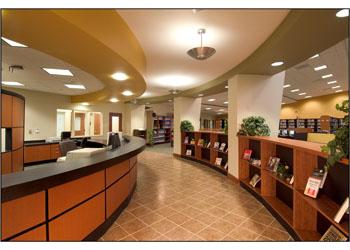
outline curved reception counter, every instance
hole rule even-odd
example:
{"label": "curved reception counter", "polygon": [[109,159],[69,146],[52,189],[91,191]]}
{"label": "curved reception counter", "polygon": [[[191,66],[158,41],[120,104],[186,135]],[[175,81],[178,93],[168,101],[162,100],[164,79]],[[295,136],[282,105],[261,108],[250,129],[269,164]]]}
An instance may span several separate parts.
{"label": "curved reception counter", "polygon": [[42,164],[34,169],[2,176],[2,226],[1,239],[15,241],[68,241],[97,240],[113,223],[128,203],[136,185],[137,171],[137,155],[145,149],[145,140],[137,137],[129,137],[129,143],[123,142],[118,149],[103,152],[88,158],[84,158],[57,163]]}

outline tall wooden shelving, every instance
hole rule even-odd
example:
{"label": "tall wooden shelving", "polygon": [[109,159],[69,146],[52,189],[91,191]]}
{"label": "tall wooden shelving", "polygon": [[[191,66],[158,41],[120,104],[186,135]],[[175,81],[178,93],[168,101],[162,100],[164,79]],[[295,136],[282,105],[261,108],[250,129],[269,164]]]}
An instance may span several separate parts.
{"label": "tall wooden shelving", "polygon": [[[181,132],[181,157],[185,158],[199,162],[208,166],[226,175],[227,175],[227,170],[224,169],[225,164],[227,163],[228,157],[226,150],[228,146],[228,142],[227,135],[220,132],[208,131],[195,131],[191,132]],[[215,142],[223,143],[227,143],[223,152],[213,148]],[[210,148],[198,146],[198,139],[202,139],[206,142],[210,142]],[[217,157],[222,158],[221,166],[215,165],[215,161]],[[186,152],[189,148],[192,152],[192,156],[187,156]],[[185,137],[189,137],[188,143],[184,143],[185,141]],[[189,144],[193,138],[196,144]]]}
{"label": "tall wooden shelving", "polygon": [[153,126],[154,140],[154,144],[166,143],[170,143],[172,140],[172,138],[173,118],[170,116],[155,116],[153,120]]}
{"label": "tall wooden shelving", "polygon": [[[319,240],[331,224],[338,228],[344,235],[349,236],[349,217],[345,218],[338,224],[333,219],[345,198],[349,195],[349,160],[345,159],[339,162],[329,170],[327,178],[323,188],[316,199],[311,198],[303,194],[307,181],[315,167],[323,167],[326,161],[327,155],[321,152],[320,148],[320,144],[309,142],[278,138],[266,137],[239,137],[239,178],[241,185],[253,194],[264,203],[287,228],[293,233],[295,238],[300,240],[311,241]],[[267,165],[268,161],[271,156],[276,156],[291,167],[291,171],[294,176],[294,182],[292,185],[276,176],[277,175],[267,169]],[[252,149],[253,153],[252,157],[261,159],[261,167],[257,168],[249,164],[248,161],[242,159],[243,153],[245,149]],[[254,188],[249,185],[249,180],[256,173],[260,173],[261,181],[258,186]]]}

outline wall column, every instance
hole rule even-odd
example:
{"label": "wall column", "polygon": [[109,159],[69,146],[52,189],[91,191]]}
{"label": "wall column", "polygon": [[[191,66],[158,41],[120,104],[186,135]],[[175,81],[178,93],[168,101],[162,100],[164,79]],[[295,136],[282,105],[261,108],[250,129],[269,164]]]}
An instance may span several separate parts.
{"label": "wall column", "polygon": [[195,132],[200,129],[200,124],[201,102],[201,98],[176,97],[174,100],[174,153],[181,155],[181,136],[180,125],[181,121],[185,120],[189,120],[194,127]]}
{"label": "wall column", "polygon": [[229,154],[228,152],[229,174],[230,174],[238,178],[238,160],[240,156],[238,154],[238,137],[236,136],[243,118],[250,116],[263,116],[270,128],[272,136],[278,136],[279,121],[283,91],[283,86],[285,78],[285,71],[272,76],[260,75],[237,75],[228,80],[228,128],[229,126],[228,134]]}
{"label": "wall column", "polygon": [[136,129],[146,129],[146,120],[145,105],[139,105],[128,103],[130,104],[126,104],[125,125],[126,125],[124,129],[125,133],[129,135],[133,135],[133,130]]}

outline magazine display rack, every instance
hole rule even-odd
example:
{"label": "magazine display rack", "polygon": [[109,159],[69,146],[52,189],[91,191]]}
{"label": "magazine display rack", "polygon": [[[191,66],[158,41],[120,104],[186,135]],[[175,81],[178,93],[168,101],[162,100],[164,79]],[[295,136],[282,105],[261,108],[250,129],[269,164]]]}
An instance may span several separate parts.
{"label": "magazine display rack", "polygon": [[[313,241],[320,240],[322,236],[328,229],[332,225],[348,237],[349,233],[349,216],[347,213],[342,220],[338,223],[334,221],[334,217],[338,211],[346,197],[349,197],[349,163],[348,159],[344,159],[337,163],[328,171],[328,175],[323,187],[320,191],[315,199],[304,195],[304,190],[309,178],[316,167],[322,168],[326,161],[327,155],[321,151],[320,144],[310,142],[271,137],[259,137],[239,136],[239,178],[241,186],[250,192],[262,202],[291,234],[296,240]],[[287,181],[278,177],[276,173],[270,171],[267,166],[270,157],[277,157],[291,168],[291,172],[294,177],[294,182],[291,184]],[[252,149],[252,157],[261,160],[261,167],[252,166],[248,161],[243,159],[243,154],[246,149]],[[256,174],[261,175],[261,181],[256,187],[252,187],[249,183],[251,179]]]}
{"label": "magazine display rack", "polygon": [[[227,169],[224,169],[228,159],[227,147],[228,149],[228,140],[227,135],[221,132],[207,131],[195,131],[191,132],[181,132],[181,157],[199,162],[216,170],[223,174],[227,175]],[[221,162],[219,166],[215,164],[217,158],[222,158]],[[219,150],[222,143],[225,143],[225,146],[223,150]],[[219,142],[219,147],[216,149],[214,146],[215,142]],[[191,150],[191,155],[186,154],[187,150]]]}

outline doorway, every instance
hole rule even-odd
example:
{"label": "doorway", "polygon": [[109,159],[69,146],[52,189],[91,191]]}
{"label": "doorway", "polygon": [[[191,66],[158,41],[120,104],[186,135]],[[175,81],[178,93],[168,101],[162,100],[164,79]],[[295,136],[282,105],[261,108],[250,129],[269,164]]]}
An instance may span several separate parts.
{"label": "doorway", "polygon": [[122,131],[122,113],[116,113],[110,112],[109,115],[109,132],[117,132]]}

